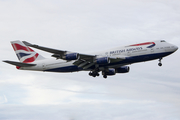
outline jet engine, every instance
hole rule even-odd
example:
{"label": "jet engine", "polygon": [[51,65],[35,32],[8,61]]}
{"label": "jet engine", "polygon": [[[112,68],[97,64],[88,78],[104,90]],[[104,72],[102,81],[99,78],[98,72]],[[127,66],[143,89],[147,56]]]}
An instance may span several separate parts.
{"label": "jet engine", "polygon": [[123,66],[119,68],[116,68],[116,73],[128,73],[130,69],[129,66]]}
{"label": "jet engine", "polygon": [[106,72],[106,75],[109,75],[107,76],[111,75],[115,75],[116,73],[115,69],[111,68],[110,68],[108,72]]}
{"label": "jet engine", "polygon": [[107,76],[114,75],[116,74],[115,69],[111,68],[106,71],[102,71],[102,75],[107,75],[105,76],[109,75]]}
{"label": "jet engine", "polygon": [[96,63],[99,64],[106,64],[110,63],[110,61],[108,57],[103,57],[99,58],[96,58]]}
{"label": "jet engine", "polygon": [[70,54],[65,54],[67,55],[63,56],[63,59],[68,60],[77,60],[79,56],[79,54],[77,53],[68,53]]}

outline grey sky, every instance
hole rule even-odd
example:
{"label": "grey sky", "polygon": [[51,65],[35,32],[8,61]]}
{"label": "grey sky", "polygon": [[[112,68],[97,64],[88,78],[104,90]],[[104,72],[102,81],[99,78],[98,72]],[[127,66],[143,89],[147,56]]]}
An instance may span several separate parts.
{"label": "grey sky", "polygon": [[[158,61],[153,61],[131,65],[130,73],[126,74],[120,74],[110,77],[106,81],[101,76],[95,79],[88,76],[88,72],[66,73],[54,73],[27,71],[19,71],[13,66],[0,62],[0,119],[5,119],[16,120],[14,119],[43,120],[57,119],[66,120],[140,120],[180,120],[180,77],[179,50],[177,52],[163,59],[163,67],[158,67]],[[8,0],[0,0],[0,34],[1,38],[0,51],[1,55],[0,60],[18,60],[10,44],[12,40],[23,40],[45,46],[65,50],[76,51],[82,53],[89,53],[125,45],[162,39],[167,41],[180,47],[180,1],[178,0],[121,0],[93,0],[89,1],[75,0],[64,0],[60,1],[52,0],[26,1],[20,0],[16,1]],[[50,57],[51,54],[35,50],[46,57]]]}

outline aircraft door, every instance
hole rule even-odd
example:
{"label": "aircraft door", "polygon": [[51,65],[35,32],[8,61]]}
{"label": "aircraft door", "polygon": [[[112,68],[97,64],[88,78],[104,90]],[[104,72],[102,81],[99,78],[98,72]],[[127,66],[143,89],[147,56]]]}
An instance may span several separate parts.
{"label": "aircraft door", "polygon": [[127,54],[127,56],[131,56],[131,51],[128,51]]}
{"label": "aircraft door", "polygon": [[151,53],[154,53],[154,49],[152,47],[151,49]]}
{"label": "aircraft door", "polygon": [[46,67],[45,63],[42,63],[42,67],[44,71],[46,68]]}

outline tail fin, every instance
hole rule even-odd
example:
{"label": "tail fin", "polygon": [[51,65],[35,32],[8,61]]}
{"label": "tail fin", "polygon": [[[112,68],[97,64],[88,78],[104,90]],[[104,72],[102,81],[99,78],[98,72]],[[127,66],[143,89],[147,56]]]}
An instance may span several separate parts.
{"label": "tail fin", "polygon": [[37,60],[40,60],[45,58],[43,57],[27,46],[23,43],[21,41],[17,40],[18,41],[11,41],[12,46],[20,62],[25,63],[31,63]]}

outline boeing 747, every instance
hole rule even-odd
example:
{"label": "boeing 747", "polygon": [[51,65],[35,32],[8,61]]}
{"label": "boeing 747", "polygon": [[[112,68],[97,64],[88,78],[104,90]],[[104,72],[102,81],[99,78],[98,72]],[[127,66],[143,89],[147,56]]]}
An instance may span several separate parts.
{"label": "boeing 747", "polygon": [[[130,69],[128,65],[136,63],[159,59],[157,60],[159,60],[158,66],[162,66],[161,60],[165,57],[175,52],[178,48],[178,47],[165,41],[166,40],[161,40],[136,44],[129,45],[127,46],[119,47],[109,50],[95,54],[83,54],[75,52],[60,50],[41,46],[34,44],[29,43],[25,41],[20,42],[22,41],[16,40],[18,41],[11,41],[12,46],[19,60],[19,62],[11,61],[7,60],[2,62],[5,62],[16,66],[17,69],[22,70],[44,71],[47,72],[67,72],[86,71],[90,71],[88,75],[95,77],[101,75],[98,73],[102,72],[103,77],[106,78],[109,76],[115,75],[117,73],[128,73]],[[32,49],[30,47],[45,51],[51,53],[52,53],[52,57],[56,58],[55,59],[49,58],[45,58],[38,53],[36,52]]]}

